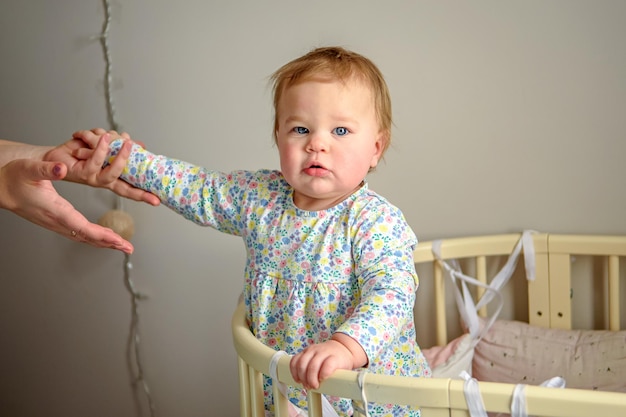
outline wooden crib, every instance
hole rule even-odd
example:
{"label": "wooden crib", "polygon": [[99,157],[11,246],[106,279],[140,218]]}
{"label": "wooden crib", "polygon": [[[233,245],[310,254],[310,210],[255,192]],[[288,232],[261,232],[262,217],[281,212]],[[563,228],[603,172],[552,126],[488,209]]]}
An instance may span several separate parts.
{"label": "wooden crib", "polygon": [[[515,273],[512,298],[523,301],[524,308],[507,309],[505,319],[522,320],[536,328],[571,329],[577,327],[577,310],[587,298],[596,306],[590,307],[593,328],[606,328],[613,335],[626,338],[621,304],[625,303],[626,249],[626,236],[561,235],[534,233],[532,239],[534,250],[535,280],[527,281],[522,266],[518,265]],[[421,407],[423,417],[470,416],[464,390],[465,380],[454,378],[413,378],[367,374],[360,380],[358,372],[340,370],[323,382],[318,390],[309,392],[308,416],[322,416],[322,393],[351,399],[360,406],[365,395],[368,402],[414,405]],[[525,388],[526,410],[530,416],[572,417],[603,416],[611,417],[626,416],[626,393],[572,388],[557,389],[528,384]],[[240,304],[233,315],[232,328],[239,364],[241,417],[264,416],[262,374],[270,375],[270,361],[276,352],[258,341],[251,333],[245,321],[244,307]],[[414,257],[421,283],[416,304],[416,312],[422,299],[434,299],[433,318],[436,345],[445,345],[461,333],[456,307],[450,303],[452,287],[432,250],[433,242],[421,242],[415,250]],[[459,260],[465,271],[485,283],[489,283],[492,276],[520,241],[521,233],[445,239],[440,242],[440,255],[443,260]],[[486,411],[490,413],[510,413],[516,383],[480,381],[478,385]],[[288,385],[296,385],[289,371],[289,356],[283,356],[278,360],[277,373],[278,380]],[[274,385],[275,413],[278,417],[288,415],[287,400]],[[618,368],[613,366],[621,385],[617,391],[626,391],[626,357],[621,357]],[[590,288],[599,288],[600,295],[585,296]],[[582,279],[573,264],[583,263]],[[488,316],[488,307],[479,312]],[[422,320],[415,320],[418,327],[422,325]],[[425,347],[418,333],[418,342]],[[583,324],[589,330],[589,322]]]}

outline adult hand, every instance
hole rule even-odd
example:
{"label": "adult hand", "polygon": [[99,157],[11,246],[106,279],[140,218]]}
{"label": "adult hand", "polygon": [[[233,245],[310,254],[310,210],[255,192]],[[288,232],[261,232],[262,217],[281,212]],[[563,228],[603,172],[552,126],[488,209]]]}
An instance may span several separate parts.
{"label": "adult hand", "polygon": [[[127,159],[130,153],[132,144],[127,134],[121,136],[127,140],[117,156],[107,167],[102,168],[103,164],[108,153],[109,145],[112,139],[119,137],[115,131],[107,132],[102,129],[94,129],[94,131],[81,131],[74,134],[72,139],[52,149],[45,154],[43,159],[47,161],[56,161],[64,163],[67,167],[67,175],[65,180],[97,187],[110,189],[118,195],[138,201],[142,201],[155,206],[160,204],[158,197],[148,192],[134,187],[120,179],[119,176],[126,165]],[[100,136],[93,132],[102,131]]]}
{"label": "adult hand", "polygon": [[66,166],[59,162],[49,162],[32,159],[18,159],[8,163],[0,168],[0,207],[7,209],[24,218],[38,225],[76,241],[87,243],[95,247],[116,249],[129,254],[133,252],[133,245],[111,230],[90,222],[67,201],[58,194],[52,184],[51,180],[60,180],[64,178],[68,171]]}

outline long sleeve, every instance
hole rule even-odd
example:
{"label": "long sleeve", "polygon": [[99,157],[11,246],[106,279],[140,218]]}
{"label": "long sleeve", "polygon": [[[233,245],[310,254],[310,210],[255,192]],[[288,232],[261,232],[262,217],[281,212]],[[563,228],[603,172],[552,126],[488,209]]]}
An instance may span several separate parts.
{"label": "long sleeve", "polygon": [[[242,226],[240,208],[241,195],[245,192],[245,182],[238,177],[245,176],[245,172],[223,173],[196,166],[186,162],[151,153],[134,143],[125,169],[120,177],[129,184],[157,195],[163,204],[197,224],[211,227],[230,234],[241,235]],[[121,148],[123,141],[117,140],[111,143],[107,161],[111,161]]]}
{"label": "long sleeve", "polygon": [[349,335],[358,341],[365,350],[371,362],[378,360],[381,353],[389,350],[390,346],[402,338],[413,334],[413,309],[418,281],[414,266],[412,252],[417,241],[414,234],[406,223],[400,211],[383,206],[381,211],[371,211],[360,225],[354,244],[355,272],[361,284],[360,300],[354,312],[338,330]]}

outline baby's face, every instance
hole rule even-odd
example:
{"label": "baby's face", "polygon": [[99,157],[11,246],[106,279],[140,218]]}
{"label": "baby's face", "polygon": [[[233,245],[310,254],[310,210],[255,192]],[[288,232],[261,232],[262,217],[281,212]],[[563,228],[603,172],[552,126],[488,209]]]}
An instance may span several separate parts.
{"label": "baby's face", "polygon": [[352,80],[345,83],[338,81],[307,81],[289,87],[284,91],[277,108],[278,121],[276,134],[282,172],[285,178],[294,189],[294,203],[301,209],[314,211],[329,208],[344,200],[358,189],[369,170],[377,165],[383,151],[383,136],[378,123],[372,93],[365,84]]}

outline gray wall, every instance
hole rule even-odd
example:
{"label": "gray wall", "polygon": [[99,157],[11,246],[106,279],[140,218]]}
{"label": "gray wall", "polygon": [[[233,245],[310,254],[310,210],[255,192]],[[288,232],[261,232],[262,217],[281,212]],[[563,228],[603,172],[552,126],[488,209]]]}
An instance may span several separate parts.
{"label": "gray wall", "polygon": [[[520,231],[528,227],[546,232],[626,234],[624,178],[626,116],[626,1],[422,1],[404,2],[320,1],[169,1],[115,0],[110,38],[116,103],[120,124],[151,150],[221,170],[278,166],[270,132],[272,115],[266,77],[280,65],[318,45],[339,44],[371,57],[386,75],[394,102],[394,144],[376,173],[370,176],[370,186],[400,206],[421,240],[453,236]],[[126,359],[131,299],[123,285],[122,254],[80,245],[43,230],[5,211],[0,214],[0,416],[136,416]],[[239,239],[193,225],[166,209],[130,202],[124,207],[136,219],[132,276],[138,288],[150,297],[140,305],[142,352],[146,375],[160,416],[224,416],[238,413],[236,365],[228,323],[242,285],[243,248]],[[0,138],[50,145],[66,140],[74,130],[107,125],[103,90],[104,61],[100,44],[92,39],[103,27],[103,4],[98,0],[31,1],[7,0],[0,2]],[[116,204],[111,192],[63,183],[57,189],[94,221]],[[431,335],[421,335],[426,346]]]}

